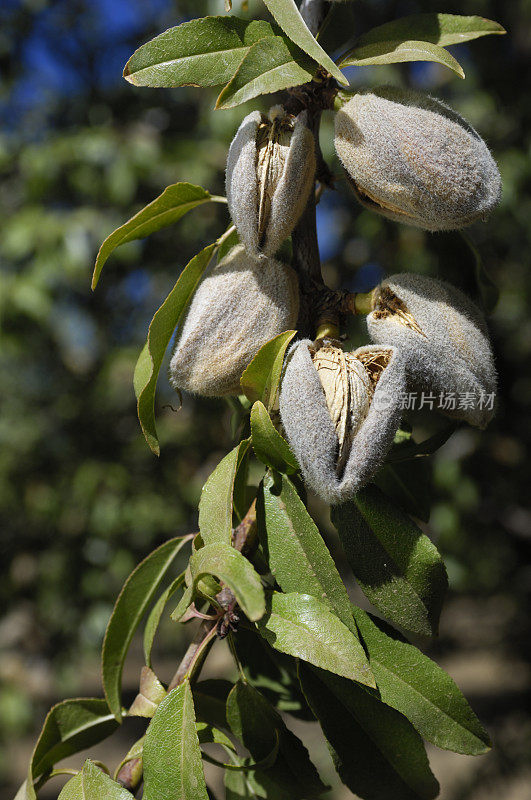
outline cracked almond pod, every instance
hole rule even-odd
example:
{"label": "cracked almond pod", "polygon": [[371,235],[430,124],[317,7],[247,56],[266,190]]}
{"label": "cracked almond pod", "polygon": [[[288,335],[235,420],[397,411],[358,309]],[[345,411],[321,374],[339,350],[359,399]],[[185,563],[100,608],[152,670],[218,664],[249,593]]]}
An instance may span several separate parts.
{"label": "cracked almond pod", "polygon": [[486,427],[494,413],[494,403],[488,403],[489,396],[494,400],[496,389],[496,372],[485,319],[478,307],[458,289],[448,283],[417,274],[404,273],[391,276],[382,282],[375,293],[374,309],[367,317],[367,327],[372,340],[380,344],[392,343],[399,348],[404,357],[408,389],[435,393],[439,396],[449,398],[454,393],[456,409],[451,401],[435,407],[444,414],[482,428]]}
{"label": "cracked almond pod", "polygon": [[241,244],[232,249],[203,279],[191,302],[177,339],[170,365],[170,379],[175,388],[206,396],[220,396],[241,393],[239,378],[261,346],[276,335],[296,326],[299,304],[298,280],[295,272],[288,266],[272,258],[255,259],[248,254]]}
{"label": "cracked almond pod", "polygon": [[338,111],[335,117],[335,146],[357,198],[363,205],[392,219],[432,231],[458,229],[485,218],[496,207],[501,195],[501,180],[498,168],[487,146],[478,134],[461,116],[441,102],[421,92],[392,86],[359,92]]}
{"label": "cracked almond pod", "polygon": [[248,252],[254,255],[263,254],[270,256],[275,254],[283,242],[291,233],[303,212],[313,185],[316,166],[313,135],[306,126],[306,111],[295,117],[286,113],[281,106],[274,106],[267,117],[256,111],[244,118],[229,149],[226,174],[226,190],[229,210],[241,240]]}
{"label": "cracked almond pod", "polygon": [[337,504],[347,501],[366,483],[370,480],[382,464],[398,428],[401,415],[401,401],[405,387],[404,367],[397,349],[392,346],[367,345],[347,354],[334,343],[316,349],[311,340],[300,340],[289,351],[280,393],[280,413],[285,433],[301,467],[305,483],[329,504]]}

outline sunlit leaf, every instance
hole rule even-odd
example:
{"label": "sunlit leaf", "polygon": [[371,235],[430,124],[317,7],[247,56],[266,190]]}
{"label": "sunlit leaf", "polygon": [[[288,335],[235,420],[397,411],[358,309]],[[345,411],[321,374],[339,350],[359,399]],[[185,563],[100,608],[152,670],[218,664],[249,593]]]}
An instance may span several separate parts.
{"label": "sunlit leaf", "polygon": [[265,4],[280,27],[292,40],[337,80],[341,85],[348,85],[348,81],[330,57],[319,44],[306,25],[300,13],[294,0],[264,0]]}
{"label": "sunlit leaf", "polygon": [[337,771],[345,785],[362,800],[374,800],[378,798],[391,798],[395,800],[432,800],[438,793],[438,783],[431,772],[423,744],[418,734],[403,716],[379,700],[375,693],[351,681],[309,666],[300,662],[301,685],[311,707],[319,721],[330,747]]}
{"label": "sunlit leaf", "polygon": [[260,535],[273,575],[284,592],[298,592],[311,595],[326,604],[354,634],[357,630],[352,618],[351,607],[348,594],[326,545],[317,527],[288,477],[281,476],[277,485],[270,475],[265,477],[257,506],[257,515]]}
{"label": "sunlit leaf", "polygon": [[252,407],[250,419],[251,429],[251,438],[253,449],[256,455],[264,464],[284,473],[290,473],[297,472],[299,468],[298,463],[288,444],[275,428],[263,403],[257,401]]}
{"label": "sunlit leaf", "polygon": [[57,800],[104,800],[133,800],[133,795],[123,787],[116,782],[91,761],[87,759],[81,772],[65,784]]}
{"label": "sunlit leaf", "polygon": [[477,16],[467,16],[439,13],[421,13],[406,16],[373,28],[362,35],[356,42],[356,47],[382,42],[415,40],[433,43],[442,47],[446,47],[468,41],[491,34],[502,34],[506,32],[503,27],[494,21]]}
{"label": "sunlit leaf", "polygon": [[204,544],[222,543],[230,545],[232,540],[233,514],[233,498],[235,479],[242,460],[248,449],[250,443],[248,439],[241,442],[228,454],[221,461],[209,477],[203,487],[199,507],[199,526]]}
{"label": "sunlit leaf", "polygon": [[192,694],[189,683],[185,681],[170,692],[160,705],[147,730],[143,750],[144,780],[143,800],[208,800],[198,737],[196,729],[194,708]]}
{"label": "sunlit leaf", "polygon": [[168,296],[155,314],[150,324],[146,343],[139,356],[134,373],[134,385],[137,402],[138,417],[145,437],[152,451],[158,455],[160,451],[156,430],[154,404],[157,380],[164,355],[174,330],[194,293],[211,259],[216,247],[214,243],[207,246],[188,263]]}
{"label": "sunlit leaf", "polygon": [[150,234],[175,223],[190,210],[213,199],[208,191],[199,186],[184,182],[180,182],[167,187],[163,193],[107,237],[99,249],[95,265],[92,281],[92,289],[96,287],[103,267],[112,252],[120,245],[138,239],[144,238]]}
{"label": "sunlit leaf", "polygon": [[337,529],[350,565],[362,589],[372,603],[391,621],[401,627],[422,635],[434,635],[437,631],[440,612],[447,585],[447,578],[444,564],[435,546],[410,518],[375,486],[368,486],[358,492],[355,500],[332,508],[332,520]]}
{"label": "sunlit leaf", "polygon": [[185,85],[202,86],[212,86],[224,84],[230,79],[253,44],[263,38],[276,35],[279,31],[266,21],[240,19],[236,17],[214,16],[189,21],[165,31],[136,50],[125,66],[123,76],[130,82],[138,86],[173,87]]}
{"label": "sunlit leaf", "polygon": [[276,649],[347,678],[373,687],[376,685],[364,650],[358,638],[328,609],[326,605],[310,595],[293,592],[286,594],[274,592],[267,605],[265,614],[258,624],[258,628],[263,637]]}
{"label": "sunlit leaf", "polygon": [[216,102],[216,108],[230,108],[241,104],[260,95],[272,93],[310,81],[317,71],[318,65],[293,43],[281,36],[270,38],[264,38],[252,46],[244,58],[235,74],[221,92]]}
{"label": "sunlit leaf", "polygon": [[204,546],[193,555],[190,560],[190,570],[192,581],[177,608],[172,614],[173,619],[178,620],[182,615],[189,604],[198,581],[206,575],[214,575],[229,586],[245,614],[253,621],[260,619],[265,610],[265,601],[263,588],[259,577],[250,562],[239,552],[227,544],[216,543]]}
{"label": "sunlit leaf", "polygon": [[281,375],[282,367],[286,350],[297,331],[287,331],[278,335],[264,344],[257,353],[244,372],[240,381],[243,392],[251,402],[261,401],[270,412],[275,402]]}
{"label": "sunlit leaf", "polygon": [[389,64],[416,61],[426,61],[439,63],[451,69],[462,78],[466,77],[464,71],[457,60],[445,49],[431,42],[410,40],[406,41],[397,40],[371,43],[364,45],[356,45],[340,62],[342,67]]}
{"label": "sunlit leaf", "polygon": [[423,738],[442,748],[470,755],[478,755],[488,751],[490,744],[488,735],[453,680],[434,662],[379,620],[371,617],[360,609],[354,607],[354,616],[368,652],[371,668],[375,676],[381,699],[407,717]]}
{"label": "sunlit leaf", "polygon": [[121,694],[121,679],[124,662],[134,633],[139,623],[153,599],[161,583],[184,544],[189,541],[189,537],[177,537],[165,543],[153,552],[136,567],[127,580],[116,602],[106,630],[102,653],[102,677],[104,690],[108,705],[117,720],[121,720],[122,711]]}

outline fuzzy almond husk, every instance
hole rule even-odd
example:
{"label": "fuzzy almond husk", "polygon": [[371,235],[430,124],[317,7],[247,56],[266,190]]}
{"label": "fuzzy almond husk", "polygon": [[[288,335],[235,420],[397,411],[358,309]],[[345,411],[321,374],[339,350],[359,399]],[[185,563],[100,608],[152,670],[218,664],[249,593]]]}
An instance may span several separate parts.
{"label": "fuzzy almond husk", "polygon": [[501,194],[501,180],[498,168],[486,144],[468,122],[446,105],[422,92],[394,87],[383,87],[359,92],[338,111],[335,117],[335,146],[358,200],[367,207],[392,219],[432,231],[457,229],[486,218],[499,202]]}
{"label": "fuzzy almond husk", "polygon": [[409,391],[427,391],[437,395],[455,393],[458,398],[471,392],[475,398],[474,407],[439,410],[446,415],[482,428],[486,427],[494,413],[494,409],[482,408],[478,398],[496,393],[496,371],[485,319],[479,308],[462,292],[448,283],[414,273],[404,273],[391,276],[380,285],[376,298],[375,309],[366,317],[369,334],[374,342],[384,345],[391,342],[399,348],[404,357]]}
{"label": "fuzzy almond husk", "polygon": [[240,377],[260,347],[270,339],[296,325],[299,305],[298,279],[293,269],[277,260],[263,257],[258,260],[249,256],[242,245],[237,245],[223,258],[202,281],[191,302],[177,340],[170,364],[170,379],[175,388],[206,396],[220,396],[240,394]]}
{"label": "fuzzy almond husk", "polygon": [[[289,352],[280,391],[280,413],[285,433],[301,467],[305,483],[325,501],[334,505],[346,502],[373,477],[384,461],[400,422],[402,397],[405,389],[404,365],[397,349],[392,346],[367,345],[344,355],[361,363],[369,376],[368,407],[366,393],[357,380],[358,390],[350,396],[356,407],[343,410],[350,416],[353,426],[351,436],[347,434],[348,446],[347,452],[341,453],[344,441],[339,413],[334,413],[332,396],[323,387],[319,366],[319,351],[313,355],[313,343],[309,340],[302,340],[294,344]],[[347,398],[342,390],[335,402],[341,406]]]}
{"label": "fuzzy almond husk", "polygon": [[303,212],[313,185],[316,166],[314,139],[306,124],[306,111],[295,117],[289,115],[279,106],[274,106],[266,117],[256,110],[244,118],[229,149],[226,173],[226,191],[229,210],[241,240],[250,254],[273,256],[292,231]]}

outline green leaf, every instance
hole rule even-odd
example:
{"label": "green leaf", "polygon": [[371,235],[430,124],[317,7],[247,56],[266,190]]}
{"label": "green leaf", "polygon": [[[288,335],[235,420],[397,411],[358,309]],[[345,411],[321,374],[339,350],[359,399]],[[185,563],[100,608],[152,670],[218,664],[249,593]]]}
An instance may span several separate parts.
{"label": "green leaf", "polygon": [[317,72],[318,65],[290,41],[281,36],[262,39],[250,48],[230,82],[223,88],[216,101],[216,109],[225,109],[234,107],[263,94],[268,94],[305,83],[311,80]]}
{"label": "green leaf", "polygon": [[233,515],[233,498],[235,479],[241,463],[251,442],[247,439],[241,442],[227,455],[221,461],[209,477],[203,487],[199,507],[199,528],[205,545],[220,543],[230,545],[232,541]]}
{"label": "green leaf", "polygon": [[461,43],[492,34],[502,34],[506,33],[503,27],[494,21],[477,16],[467,16],[439,13],[421,13],[403,17],[373,28],[361,36],[356,42],[356,47],[382,42],[414,40],[428,42],[444,47]]}
{"label": "green leaf", "polygon": [[266,614],[257,625],[262,636],[276,649],[329,671],[372,687],[376,686],[365,652],[358,638],[321,602],[310,595],[293,592],[286,594],[274,592],[268,602]]}
{"label": "green leaf", "polygon": [[192,20],[170,29],[159,35],[136,50],[124,67],[123,77],[136,86],[173,87],[185,85],[202,86],[212,86],[224,84],[230,79],[253,44],[263,38],[277,34],[277,29],[265,21],[249,21],[233,17],[217,16]]}
{"label": "green leaf", "polygon": [[133,795],[100,769],[92,761],[88,760],[84,762],[83,770],[66,784],[60,794],[58,800],[104,800],[133,800]]}
{"label": "green leaf", "polygon": [[240,239],[237,231],[235,227],[231,225],[232,231],[229,227],[223,236],[226,236],[221,243],[218,249],[217,254],[217,259],[218,263],[225,257],[232,248],[240,243]]}
{"label": "green leaf", "polygon": [[199,743],[204,744],[208,743],[221,745],[235,751],[235,748],[232,742],[227,735],[210,723],[201,721],[196,723],[196,727]]}
{"label": "green leaf", "polygon": [[58,800],[83,800],[83,789],[81,772],[68,781],[64,786],[58,797]]}
{"label": "green leaf", "polygon": [[118,723],[113,714],[109,714],[109,709],[105,700],[96,698],[76,698],[63,701],[52,707],[46,718],[30,761],[25,797],[29,800],[34,800],[33,780],[51,769],[56,763],[105,739],[117,729]]}
{"label": "green leaf", "polygon": [[474,260],[474,270],[476,283],[484,310],[487,314],[491,314],[494,310],[499,300],[500,293],[499,289],[486,270],[482,259],[481,254],[468,235],[464,231],[459,231],[462,238],[466,243]]}
{"label": "green leaf", "polygon": [[151,655],[154,638],[163,612],[166,605],[170,599],[183,584],[184,582],[185,573],[183,572],[166,588],[153,607],[149,615],[144,629],[143,642],[143,647],[146,665],[152,667],[151,659]]}
{"label": "green leaf", "polygon": [[357,630],[352,618],[351,606],[347,592],[325,543],[289,478],[281,475],[277,487],[271,476],[266,476],[257,504],[258,529],[273,575],[284,592],[299,592],[313,596],[327,605],[352,632],[357,635]]}
{"label": "green leaf", "polygon": [[421,739],[409,722],[398,712],[381,702],[376,695],[355,683],[300,663],[299,668],[302,688],[322,728],[330,747],[336,768],[342,780],[351,791],[362,799],[391,798],[395,800],[430,800],[437,795],[439,787],[431,771]]}
{"label": "green leaf", "polygon": [[387,465],[378,471],[374,481],[379,488],[405,511],[427,523],[430,517],[432,488],[432,463],[423,459],[416,459]]}
{"label": "green leaf", "polygon": [[297,472],[299,468],[298,463],[287,442],[276,430],[264,405],[260,401],[256,401],[252,408],[250,419],[253,449],[258,459],[268,466],[282,473],[290,473]]}
{"label": "green leaf", "polygon": [[167,187],[163,193],[105,239],[99,250],[96,261],[92,281],[92,290],[96,287],[103,267],[110,255],[119,245],[138,239],[144,238],[150,234],[175,223],[189,211],[204,203],[213,199],[209,192],[199,186],[184,182],[180,182]]}
{"label": "green leaf", "polygon": [[278,735],[279,749],[274,766],[263,773],[274,783],[290,787],[293,798],[314,797],[322,793],[326,788],[322,783],[304,745],[286,726],[278,713],[255,688],[239,680],[230,693],[227,700],[227,720],[233,733],[247,748],[256,762],[266,758],[275,744],[275,731]]}
{"label": "green leaf", "polygon": [[260,578],[249,561],[239,552],[227,544],[216,543],[204,546],[190,558],[190,569],[192,582],[176,610],[172,614],[172,619],[178,619],[184,612],[183,606],[185,602],[189,603],[198,581],[206,575],[213,575],[229,586],[235,596],[238,603],[251,622],[261,618],[265,611],[265,602],[264,593]]}
{"label": "green leaf", "polygon": [[137,399],[137,412],[144,435],[152,451],[159,456],[160,450],[155,423],[154,400],[158,376],[164,355],[174,330],[197,287],[211,259],[217,244],[213,243],[204,248],[200,253],[193,257],[182,272],[170,293],[155,314],[149,327],[147,340],[135,366],[134,379],[134,386]]}
{"label": "green leaf", "polygon": [[337,66],[319,44],[306,25],[296,5],[294,0],[264,0],[268,9],[278,24],[291,40],[328,71],[341,85],[348,85],[348,81]]}
{"label": "green leaf", "polygon": [[440,612],[447,585],[447,578],[444,564],[435,546],[413,521],[375,486],[368,486],[358,492],[354,501],[332,508],[332,520],[337,529],[350,565],[362,589],[370,601],[387,617],[398,626],[419,634],[428,636],[436,634]]}
{"label": "green leaf", "polygon": [[412,645],[405,641],[380,621],[371,617],[359,608],[354,608],[353,613],[369,655],[370,664],[376,679],[382,701],[399,711],[412,723],[422,737],[441,748],[469,755],[477,755],[487,752],[490,746],[488,735],[453,680],[434,662]]}
{"label": "green leaf", "polygon": [[106,630],[102,653],[102,676],[105,695],[109,707],[119,722],[122,715],[121,692],[121,680],[123,667],[130,643],[139,623],[180,550],[190,537],[178,537],[168,541],[154,551],[135,568],[124,585],[115,605]]}
{"label": "green leaf", "polygon": [[287,331],[278,335],[263,345],[245,370],[240,381],[243,392],[252,403],[259,400],[271,411],[275,403],[279,385],[285,353],[288,345],[295,335],[297,331]]}
{"label": "green leaf", "polygon": [[143,800],[208,800],[198,737],[196,730],[193,700],[189,682],[185,681],[170,692],[160,705],[147,730],[143,750],[144,780]]}
{"label": "green leaf", "polygon": [[439,63],[451,69],[463,79],[465,74],[459,62],[446,50],[438,45],[423,41],[407,40],[409,41],[393,40],[363,45],[357,45],[340,61],[341,67],[389,64],[416,61],[427,61]]}

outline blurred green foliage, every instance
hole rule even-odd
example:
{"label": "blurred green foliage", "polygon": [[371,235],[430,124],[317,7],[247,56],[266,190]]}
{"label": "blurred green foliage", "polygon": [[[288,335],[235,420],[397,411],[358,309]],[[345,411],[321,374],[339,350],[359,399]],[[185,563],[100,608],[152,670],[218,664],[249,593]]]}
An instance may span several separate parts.
{"label": "blurred green foliage", "polygon": [[[0,139],[0,316],[0,514],[2,519],[0,603],[6,614],[0,624],[0,739],[26,733],[52,699],[79,690],[81,679],[72,665],[96,656],[113,601],[129,571],[147,552],[168,537],[195,530],[200,487],[231,443],[229,408],[221,402],[185,397],[182,409],[161,372],[157,408],[162,454],[157,460],[148,449],[137,422],[131,375],[151,317],[192,255],[226,228],[226,209],[211,205],[192,212],[177,226],[119,249],[108,263],[95,294],[90,291],[91,270],[99,244],[109,232],[176,180],[191,181],[222,195],[225,152],[245,109],[212,112],[216,91],[135,89],[120,79],[120,65],[140,43],[185,17],[224,12],[223,2],[152,2],[137,10],[136,24],[118,26],[111,3],[25,1],[6,5],[0,38],[0,61],[6,74],[0,97],[5,123]],[[531,5],[528,1],[468,0],[461,2],[381,0],[346,4],[336,28],[344,30],[350,14],[353,34],[403,14],[427,11],[481,14],[504,24],[510,35],[476,41],[457,50],[468,77],[464,83],[436,64],[349,69],[353,86],[404,81],[445,99],[468,118],[489,143],[499,163],[504,182],[503,204],[487,224],[473,226],[469,234],[502,295],[490,322],[500,377],[500,408],[487,432],[460,429],[434,459],[434,500],[429,528],[448,564],[452,589],[472,596],[505,598],[510,604],[510,623],[497,647],[529,656],[529,622],[524,608],[531,588],[529,557],[531,514],[528,503],[531,378],[530,266],[531,100],[522,87],[531,39]],[[476,291],[472,256],[458,234],[430,234],[391,223],[360,208],[341,180],[337,192],[324,194],[318,214],[325,275],[331,286],[367,291],[384,274],[413,269],[447,279],[474,295]],[[32,48],[43,46],[60,51],[63,80],[44,85],[46,69],[31,59]],[[338,174],[329,113],[322,127],[323,152]],[[418,413],[410,418],[419,437],[432,433],[434,419]],[[351,333],[362,342],[363,323],[355,320]],[[452,633],[443,629],[442,650],[452,642]],[[326,35],[332,40],[337,32],[332,24]]]}

